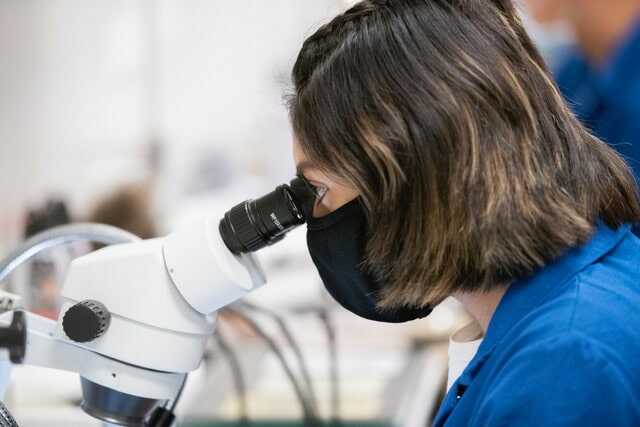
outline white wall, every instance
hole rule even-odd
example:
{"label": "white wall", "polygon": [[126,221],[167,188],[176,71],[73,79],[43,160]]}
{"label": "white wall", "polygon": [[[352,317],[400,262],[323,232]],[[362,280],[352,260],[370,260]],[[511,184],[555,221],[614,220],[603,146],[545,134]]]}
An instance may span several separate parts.
{"label": "white wall", "polygon": [[139,175],[144,164],[142,145],[147,137],[148,122],[146,77],[150,70],[145,53],[149,39],[145,26],[151,2],[120,0],[98,1],[74,0],[2,0],[0,7],[0,238],[11,234],[25,204],[40,201],[45,194],[57,193],[69,197],[74,206],[82,206],[106,186]]}
{"label": "white wall", "polygon": [[[305,36],[337,11],[337,0],[247,0],[225,1],[192,0],[187,2],[159,0],[157,26],[160,49],[157,53],[158,87],[158,126],[168,150],[169,165],[162,190],[167,207],[180,198],[180,192],[189,187],[198,169],[221,168],[221,174],[233,173],[263,176],[274,184],[293,175],[288,118],[282,104],[282,94],[286,90],[293,62]],[[221,178],[210,172],[212,180]]]}
{"label": "white wall", "polygon": [[1,0],[0,5],[0,243],[15,235],[24,205],[39,202],[47,195],[58,194],[69,198],[76,213],[85,211],[90,202],[118,183],[146,176],[145,146],[151,140],[160,141],[167,150],[159,194],[165,208],[177,203],[198,176],[197,170],[204,168],[216,180],[216,159],[227,159],[219,170],[228,175],[254,174],[274,180],[288,178],[292,171],[288,125],[281,98],[294,57],[305,35],[342,6],[339,0]]}

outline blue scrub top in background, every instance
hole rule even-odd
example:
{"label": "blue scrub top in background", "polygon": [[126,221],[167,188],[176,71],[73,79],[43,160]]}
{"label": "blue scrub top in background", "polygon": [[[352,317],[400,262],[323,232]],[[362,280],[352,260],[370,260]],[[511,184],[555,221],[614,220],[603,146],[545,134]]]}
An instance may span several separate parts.
{"label": "blue scrub top in background", "polygon": [[592,239],[584,245],[573,249],[527,278],[511,285],[494,313],[485,337],[476,355],[446,396],[435,421],[435,427],[523,427],[559,426],[566,427],[604,426],[640,427],[640,241],[626,225],[614,231],[601,223]]}
{"label": "blue scrub top in background", "polygon": [[602,67],[596,70],[579,50],[570,51],[565,61],[555,74],[556,80],[561,91],[576,115],[594,134],[612,146],[625,158],[632,168],[636,179],[640,182],[640,18],[623,41],[622,41]]}

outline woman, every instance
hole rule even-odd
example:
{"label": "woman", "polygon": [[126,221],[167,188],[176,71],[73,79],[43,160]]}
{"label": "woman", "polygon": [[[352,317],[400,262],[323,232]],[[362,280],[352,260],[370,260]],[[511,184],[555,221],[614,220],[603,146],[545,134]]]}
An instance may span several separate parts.
{"label": "woman", "polygon": [[290,112],[295,136],[294,153],[298,168],[318,193],[313,217],[308,223],[309,251],[329,292],[347,309],[374,320],[399,322],[422,316],[449,295],[458,298],[481,325],[486,335],[478,352],[446,397],[434,423],[438,426],[533,426],[640,425],[640,244],[628,229],[640,219],[637,191],[629,168],[609,147],[587,132],[568,110],[509,0],[372,0],[361,2],[323,27],[306,40],[293,70],[295,91],[290,100]]}

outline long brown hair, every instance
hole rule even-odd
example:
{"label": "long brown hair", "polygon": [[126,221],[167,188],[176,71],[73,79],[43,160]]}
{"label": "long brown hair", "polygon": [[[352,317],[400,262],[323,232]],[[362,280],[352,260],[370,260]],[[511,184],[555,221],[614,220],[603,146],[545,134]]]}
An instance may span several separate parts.
{"label": "long brown hair", "polygon": [[458,291],[490,290],[524,277],[570,248],[589,239],[599,219],[612,228],[640,219],[640,212],[634,180],[625,162],[610,148],[589,133],[570,112],[551,79],[541,57],[525,31],[510,0],[364,0],[326,24],[305,41],[292,73],[295,91],[290,100],[290,113],[294,131],[306,156],[318,166],[358,189],[367,210],[370,229],[367,265],[388,282],[379,296],[380,307],[431,305]]}

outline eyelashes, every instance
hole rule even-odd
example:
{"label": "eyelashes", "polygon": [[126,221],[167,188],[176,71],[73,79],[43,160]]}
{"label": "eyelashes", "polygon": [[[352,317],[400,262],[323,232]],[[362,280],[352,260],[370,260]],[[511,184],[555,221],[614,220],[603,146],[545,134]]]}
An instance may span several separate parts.
{"label": "eyelashes", "polygon": [[324,186],[319,185],[315,185],[309,182],[308,185],[310,186],[311,190],[315,195],[318,200],[322,198],[326,193],[328,189]]}
{"label": "eyelashes", "polygon": [[328,191],[328,189],[326,187],[322,186],[313,186],[314,190],[315,188],[316,199],[316,203],[320,203]]}
{"label": "eyelashes", "polygon": [[320,185],[315,185],[310,182],[304,175],[300,174],[297,176],[304,182],[307,187],[315,196],[315,201],[316,205],[322,200],[328,191],[327,187]]}

